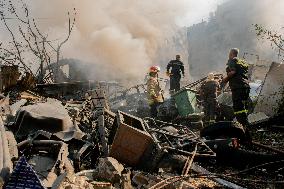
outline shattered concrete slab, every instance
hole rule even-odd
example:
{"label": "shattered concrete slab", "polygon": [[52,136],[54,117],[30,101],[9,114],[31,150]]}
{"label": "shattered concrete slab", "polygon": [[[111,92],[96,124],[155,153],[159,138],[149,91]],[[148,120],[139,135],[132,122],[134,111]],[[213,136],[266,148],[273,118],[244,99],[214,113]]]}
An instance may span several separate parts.
{"label": "shattered concrete slab", "polygon": [[[31,143],[36,140],[56,141],[63,143],[66,147],[64,152],[69,152],[68,158],[64,154],[64,159],[68,160],[69,164],[65,164],[60,160],[60,165],[55,164],[54,154],[55,146],[43,145],[37,153],[29,154],[34,151],[30,145],[19,147],[20,151],[20,155],[24,151],[31,165],[35,167],[35,172],[44,185],[53,186],[61,189],[84,188],[122,188],[126,189],[135,188],[150,188],[163,181],[172,177],[180,177],[181,175],[179,170],[183,170],[186,161],[194,156],[193,161],[196,162],[204,161],[211,164],[216,161],[214,150],[207,146],[204,139],[200,138],[198,132],[193,133],[192,126],[194,120],[202,121],[201,115],[192,115],[187,117],[188,122],[181,123],[169,115],[168,122],[162,122],[148,118],[142,119],[131,113],[129,114],[119,111],[116,115],[111,106],[107,101],[106,94],[100,90],[86,98],[83,95],[81,100],[71,100],[66,103],[65,100],[41,100],[44,102],[38,102],[37,99],[20,100],[13,109],[14,112],[19,109],[25,109],[32,106],[38,106],[35,109],[31,108],[28,110],[35,110],[32,115],[50,130],[38,131],[43,129],[38,127],[39,123],[33,119],[29,119],[26,123],[28,125],[33,125],[33,128],[23,129],[22,133],[27,135],[17,139],[20,145],[23,139],[27,139]],[[166,184],[165,188],[203,188],[222,187],[210,178],[190,178]],[[263,122],[267,117],[260,113],[251,115],[252,122]],[[51,124],[48,120],[49,118],[56,119],[62,119],[59,124]],[[103,152],[105,147],[112,149],[110,155]],[[133,109],[132,104],[127,104],[127,109]],[[103,137],[106,142],[102,143],[101,133],[104,133]],[[224,97],[224,102],[227,103],[231,100]],[[67,173],[66,165],[71,167]],[[42,175],[49,175],[45,180]],[[45,107],[52,106],[55,104],[53,109]],[[38,104],[48,104],[39,107]],[[195,154],[194,149],[198,142]],[[19,123],[24,123],[22,118]],[[17,155],[12,157],[17,160]],[[61,131],[57,132],[53,127]],[[45,173],[45,167],[49,170]],[[191,172],[192,176],[197,173]],[[216,167],[220,166],[213,163]],[[174,158],[178,156],[183,158]],[[151,163],[151,169],[148,167]],[[70,126],[65,127],[64,124]],[[79,174],[85,172],[87,174]]]}
{"label": "shattered concrete slab", "polygon": [[252,125],[256,124],[263,123],[269,120],[269,118],[266,114],[262,112],[257,112],[259,113],[253,113],[248,115],[248,119],[250,124]]}
{"label": "shattered concrete slab", "polygon": [[29,134],[38,130],[42,130],[54,133],[61,131],[66,131],[75,130],[71,119],[67,111],[61,103],[55,101],[53,102],[39,103],[34,105],[30,105],[22,107],[18,112],[16,116],[16,121],[15,125],[17,126],[18,130],[16,136],[25,136]]}
{"label": "shattered concrete slab", "polygon": [[113,183],[119,183],[122,175],[122,171],[124,170],[124,166],[117,161],[117,160],[111,157],[106,157],[108,158],[100,158],[99,161],[97,169],[97,178],[108,180],[112,182]]}
{"label": "shattered concrete slab", "polygon": [[284,111],[283,107],[284,103],[284,79],[283,75],[284,71],[284,64],[273,62],[271,65],[269,70],[267,74],[261,91],[254,110],[254,113],[260,112],[264,112],[267,116],[272,117],[280,113],[283,113]]}

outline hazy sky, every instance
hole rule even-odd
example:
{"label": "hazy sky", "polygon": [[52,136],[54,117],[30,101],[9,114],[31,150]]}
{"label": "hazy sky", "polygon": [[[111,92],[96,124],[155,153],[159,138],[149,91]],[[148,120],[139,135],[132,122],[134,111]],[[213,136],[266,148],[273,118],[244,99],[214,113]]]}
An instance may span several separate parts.
{"label": "hazy sky", "polygon": [[215,11],[218,5],[229,0],[186,0],[188,1],[187,6],[186,8],[187,12],[186,16],[182,17],[179,17],[177,20],[178,25],[183,26],[189,26],[193,24],[198,23],[202,21],[202,19],[206,20],[209,16],[209,13]]}

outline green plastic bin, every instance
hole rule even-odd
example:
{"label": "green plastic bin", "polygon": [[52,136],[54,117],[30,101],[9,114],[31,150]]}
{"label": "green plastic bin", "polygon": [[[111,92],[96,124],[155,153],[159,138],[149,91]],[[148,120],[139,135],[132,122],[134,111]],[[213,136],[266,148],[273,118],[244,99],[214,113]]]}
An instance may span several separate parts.
{"label": "green plastic bin", "polygon": [[174,94],[173,97],[177,106],[178,112],[180,116],[185,117],[191,114],[195,113],[195,108],[197,103],[196,99],[196,95],[195,92],[187,88],[184,89]]}

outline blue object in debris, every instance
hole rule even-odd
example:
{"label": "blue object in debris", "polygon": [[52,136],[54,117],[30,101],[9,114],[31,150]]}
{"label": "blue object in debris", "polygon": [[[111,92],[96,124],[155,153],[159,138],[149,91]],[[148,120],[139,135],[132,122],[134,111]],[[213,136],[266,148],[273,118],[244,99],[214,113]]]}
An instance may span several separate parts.
{"label": "blue object in debris", "polygon": [[23,156],[22,155],[16,165],[16,166],[11,175],[8,182],[5,184],[4,189],[46,189],[42,186],[41,182],[33,169],[31,165],[28,164],[25,157]]}

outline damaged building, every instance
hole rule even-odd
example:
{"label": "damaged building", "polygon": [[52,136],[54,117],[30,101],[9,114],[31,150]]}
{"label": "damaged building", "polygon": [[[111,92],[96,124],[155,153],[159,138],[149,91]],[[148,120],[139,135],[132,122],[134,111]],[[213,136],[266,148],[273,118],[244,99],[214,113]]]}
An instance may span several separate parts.
{"label": "damaged building", "polygon": [[[72,88],[76,97],[68,99],[61,96],[50,98],[48,93],[39,94],[29,91],[19,91],[17,98],[6,96],[2,96],[1,105],[1,176],[3,188],[133,188],[203,188],[246,188],[246,179],[241,182],[243,175],[248,175],[255,179],[265,177],[271,179],[269,183],[281,188],[281,182],[275,181],[283,178],[283,139],[283,133],[280,133],[283,113],[283,65],[278,63],[272,63],[257,98],[254,110],[250,116],[250,121],[256,131],[252,146],[246,146],[239,141],[245,135],[242,127],[228,117],[224,120],[205,127],[202,121],[202,114],[195,99],[198,95],[197,91],[204,79],[198,80],[181,89],[181,91],[170,98],[160,107],[157,119],[149,118],[149,110],[145,104],[146,98],[142,86],[133,87],[135,92],[128,93],[129,89],[119,95],[112,97],[105,88],[99,85],[89,86],[85,94],[76,93],[82,85]],[[220,102],[226,110],[230,109],[229,99],[224,99],[221,94],[219,98]],[[58,91],[54,86],[38,84],[39,90]],[[230,167],[231,173],[221,174],[223,169]],[[129,103],[120,106],[114,105],[125,100]],[[277,172],[277,178],[268,173],[273,170]],[[237,171],[246,167],[251,167],[243,172]],[[256,181],[256,188],[264,185]],[[267,104],[273,104],[271,109],[267,109]],[[266,166],[270,163],[276,166]],[[219,73],[215,78],[221,77]],[[270,140],[273,135],[273,141]]]}
{"label": "damaged building", "polygon": [[[55,0],[51,0],[47,3],[36,1],[20,4],[24,11],[18,14],[19,7],[11,2],[0,0],[0,22],[7,30],[12,40],[8,42],[0,37],[0,189],[145,189],[191,189],[208,188],[253,189],[263,188],[280,189],[284,188],[284,75],[284,65],[280,60],[280,49],[277,62],[274,53],[263,50],[256,41],[255,33],[247,32],[248,27],[255,21],[255,14],[265,5],[254,7],[256,0],[249,2],[244,0],[236,1],[229,0],[217,6],[216,12],[211,14],[208,21],[203,21],[190,27],[180,27],[176,25],[176,15],[187,6],[180,1],[142,2],[116,1],[75,1],[63,0],[59,3]],[[240,57],[248,63],[249,100],[246,112],[248,114],[250,141],[247,140],[247,128],[237,121],[234,109],[232,90],[226,85],[219,87],[226,78],[225,69],[227,51],[236,46],[243,50]],[[215,101],[214,119],[207,119],[207,109],[202,96],[204,83],[208,82],[210,75],[216,84]],[[184,78],[179,78],[180,89],[169,91],[174,73],[166,71],[167,63],[176,56],[176,63],[185,70]],[[71,7],[75,5],[68,14],[68,20],[63,22],[59,19],[63,9]],[[41,16],[32,18],[46,6],[53,10],[46,9],[48,18]],[[158,96],[162,99],[155,108],[157,115],[152,115],[153,107],[150,101],[157,102]],[[9,24],[20,22],[18,36]],[[66,35],[62,40],[61,24],[68,27]],[[230,27],[234,21],[247,18],[243,25],[236,24]],[[4,16],[6,6],[9,15]],[[55,37],[53,32],[61,35]],[[49,39],[49,34],[55,39]],[[238,14],[240,10],[245,14]]]}

